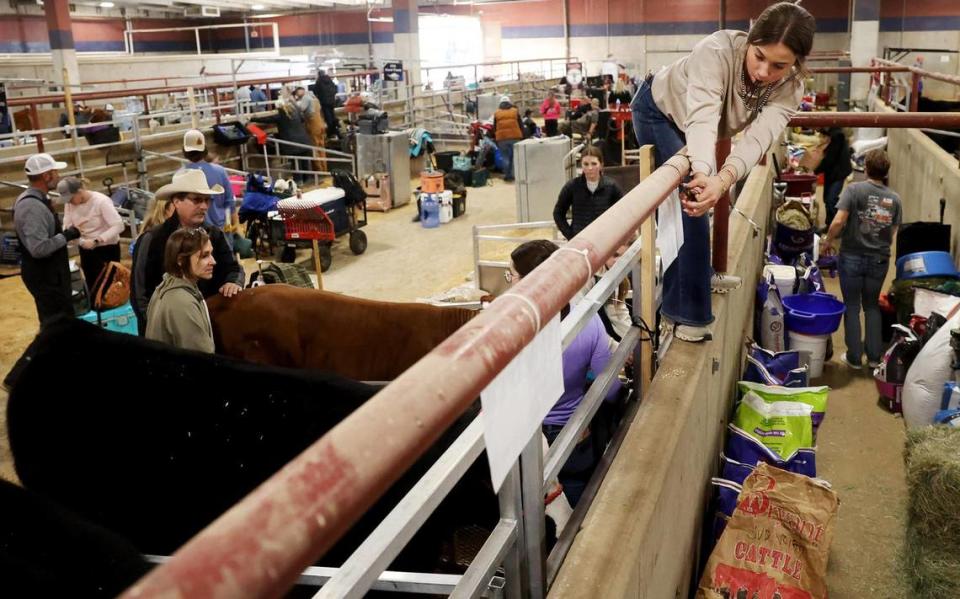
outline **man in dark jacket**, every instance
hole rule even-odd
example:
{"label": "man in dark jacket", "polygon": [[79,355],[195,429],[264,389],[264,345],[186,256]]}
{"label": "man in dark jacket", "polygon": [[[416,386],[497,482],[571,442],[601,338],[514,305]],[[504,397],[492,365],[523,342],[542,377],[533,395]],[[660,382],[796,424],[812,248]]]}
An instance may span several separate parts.
{"label": "man in dark jacket", "polygon": [[815,170],[815,174],[824,174],[824,191],[823,198],[826,211],[826,222],[825,229],[829,227],[837,213],[837,205],[845,181],[852,171],[850,146],[842,129],[837,126],[819,131],[821,135],[829,138],[829,144],[825,150],[823,158]]}
{"label": "man in dark jacket", "polygon": [[332,78],[322,69],[318,71],[314,92],[320,103],[323,115],[327,125],[328,137],[339,136],[339,123],[336,118],[335,111],[337,87]]}
{"label": "man in dark jacket", "polygon": [[54,210],[47,195],[50,190],[55,189],[59,180],[59,170],[66,168],[67,163],[55,161],[50,154],[42,153],[28,157],[24,168],[31,186],[17,197],[14,207],[14,223],[21,250],[21,274],[23,282],[34,299],[41,327],[60,314],[73,317],[67,243],[80,237],[80,231],[74,226],[63,231],[60,219]]}
{"label": "man in dark jacket", "polygon": [[[156,194],[158,200],[171,196],[175,209],[174,214],[166,221],[141,235],[137,242],[133,259],[133,277],[132,302],[141,332],[145,330],[147,308],[153,292],[163,279],[166,242],[172,233],[182,227],[203,227],[209,235],[216,263],[211,280],[200,280],[197,284],[204,297],[209,297],[218,293],[230,298],[242,290],[245,272],[237,261],[221,230],[204,224],[211,197],[224,191],[219,184],[209,188],[203,172],[195,169],[187,169],[175,174],[171,183],[160,188]],[[142,289],[136,281],[143,281]]]}
{"label": "man in dark jacket", "polygon": [[[579,233],[622,197],[622,192],[613,180],[602,176],[602,152],[595,146],[586,146],[581,154],[581,168],[583,174],[569,181],[561,190],[553,214],[556,225],[565,238],[569,240]],[[567,214],[572,206],[572,222],[567,220]]]}

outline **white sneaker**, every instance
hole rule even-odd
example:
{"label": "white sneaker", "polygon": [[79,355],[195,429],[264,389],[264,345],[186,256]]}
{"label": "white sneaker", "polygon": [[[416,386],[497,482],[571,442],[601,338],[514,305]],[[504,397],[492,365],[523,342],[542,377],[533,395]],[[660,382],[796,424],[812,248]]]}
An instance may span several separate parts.
{"label": "white sneaker", "polygon": [[862,364],[856,364],[849,360],[846,352],[843,352],[840,357],[841,361],[845,364],[850,368],[856,370],[862,370]]}
{"label": "white sneaker", "polygon": [[711,279],[711,288],[713,293],[724,294],[740,288],[742,284],[742,279],[738,276],[726,274],[714,273]]}
{"label": "white sneaker", "polygon": [[705,326],[697,326],[676,324],[673,333],[676,338],[689,342],[696,343],[712,340],[712,333],[710,328]]}

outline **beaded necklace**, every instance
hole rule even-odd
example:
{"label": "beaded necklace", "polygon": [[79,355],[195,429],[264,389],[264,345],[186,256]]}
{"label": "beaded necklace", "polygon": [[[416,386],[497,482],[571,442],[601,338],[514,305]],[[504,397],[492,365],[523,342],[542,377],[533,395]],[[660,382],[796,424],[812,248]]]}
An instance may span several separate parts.
{"label": "beaded necklace", "polygon": [[767,85],[758,85],[752,89],[748,89],[746,79],[745,70],[741,64],[739,86],[737,90],[738,95],[748,109],[755,113],[759,113],[768,102],[770,97],[776,86],[774,83]]}

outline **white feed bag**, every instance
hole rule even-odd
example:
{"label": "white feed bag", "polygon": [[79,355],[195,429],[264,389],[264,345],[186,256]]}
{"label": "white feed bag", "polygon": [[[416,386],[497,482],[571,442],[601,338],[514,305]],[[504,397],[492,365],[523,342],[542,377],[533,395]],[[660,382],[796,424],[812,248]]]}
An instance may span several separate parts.
{"label": "white feed bag", "polygon": [[953,370],[951,365],[953,353],[950,347],[950,330],[960,325],[960,314],[957,314],[941,327],[923,347],[908,370],[902,393],[902,404],[904,420],[909,428],[932,425],[935,414],[940,408],[944,384],[953,379]]}

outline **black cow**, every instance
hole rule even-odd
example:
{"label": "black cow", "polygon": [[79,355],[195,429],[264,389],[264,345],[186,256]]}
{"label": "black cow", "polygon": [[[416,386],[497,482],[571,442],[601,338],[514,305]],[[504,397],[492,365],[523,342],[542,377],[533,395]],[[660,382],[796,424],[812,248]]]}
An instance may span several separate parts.
{"label": "black cow", "polygon": [[[16,470],[24,486],[131,540],[143,553],[168,555],[338,423],[375,393],[377,388],[327,374],[257,365],[222,356],[183,351],[136,337],[110,333],[74,319],[64,319],[43,329],[7,379],[11,389],[8,408],[9,435]],[[485,459],[480,459],[391,567],[402,570],[457,571],[447,567],[453,531],[473,525],[489,530],[497,523],[498,513]],[[323,565],[339,565],[477,414],[476,406],[457,421],[427,453],[322,560]]]}
{"label": "black cow", "polygon": [[[960,112],[960,102],[954,101],[933,100],[926,98],[921,95],[918,101],[918,111],[923,112]],[[960,138],[952,136],[929,132],[925,132],[929,137],[943,149],[947,152],[956,157],[960,148]],[[939,128],[939,129],[956,133],[960,133],[960,129],[952,128]]]}
{"label": "black cow", "polygon": [[0,585],[4,597],[52,597],[66,593],[73,597],[105,599],[115,597],[149,570],[150,565],[128,541],[90,522],[36,494],[4,480],[0,480]]}

